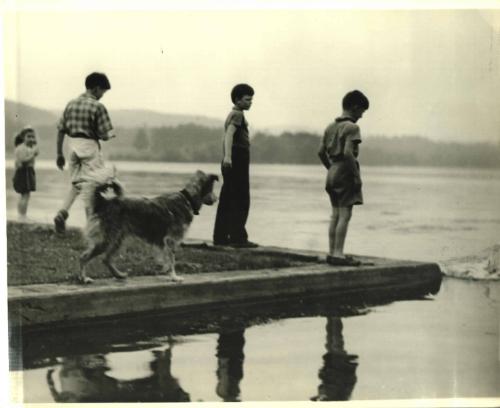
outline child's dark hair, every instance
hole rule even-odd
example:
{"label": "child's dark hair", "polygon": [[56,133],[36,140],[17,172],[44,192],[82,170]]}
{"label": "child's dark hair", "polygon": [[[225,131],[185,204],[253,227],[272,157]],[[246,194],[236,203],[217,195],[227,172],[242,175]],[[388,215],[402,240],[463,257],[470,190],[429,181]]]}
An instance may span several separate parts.
{"label": "child's dark hair", "polygon": [[109,81],[107,77],[104,73],[94,72],[93,72],[86,77],[85,84],[86,89],[92,89],[98,86],[102,89],[107,90],[111,89],[111,86]]}
{"label": "child's dark hair", "polygon": [[16,147],[24,143],[24,134],[22,131],[15,136],[14,141],[15,147]]}
{"label": "child's dark hair", "polygon": [[366,110],[369,108],[369,101],[367,97],[361,92],[357,90],[352,91],[347,93],[344,97],[342,101],[342,105],[343,109],[350,109],[354,107],[359,107]]}
{"label": "child's dark hair", "polygon": [[254,94],[254,90],[250,85],[246,84],[238,84],[233,87],[233,88],[231,92],[231,99],[233,103],[237,103],[235,102],[240,99],[247,95],[249,96],[253,96]]}
{"label": "child's dark hair", "polygon": [[30,126],[25,126],[21,131],[17,133],[14,139],[14,143],[16,147],[19,145],[24,143],[25,139],[26,133],[33,132],[34,132],[34,129]]}

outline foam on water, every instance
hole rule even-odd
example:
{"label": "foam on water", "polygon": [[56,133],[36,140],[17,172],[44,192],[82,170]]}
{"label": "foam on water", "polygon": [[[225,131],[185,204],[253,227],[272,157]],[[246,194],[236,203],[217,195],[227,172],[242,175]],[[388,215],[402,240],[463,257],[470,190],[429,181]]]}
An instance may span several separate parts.
{"label": "foam on water", "polygon": [[440,266],[443,273],[448,276],[465,279],[482,280],[500,280],[500,243],[484,250],[479,253],[457,258],[453,258],[446,261],[440,262]]}

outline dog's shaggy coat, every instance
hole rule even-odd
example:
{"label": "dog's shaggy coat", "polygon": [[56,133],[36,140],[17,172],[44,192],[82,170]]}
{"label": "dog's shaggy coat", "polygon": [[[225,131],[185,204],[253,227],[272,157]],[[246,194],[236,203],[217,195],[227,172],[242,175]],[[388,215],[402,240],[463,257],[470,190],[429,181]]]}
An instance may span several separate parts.
{"label": "dog's shaggy coat", "polygon": [[152,198],[139,198],[125,197],[122,186],[115,178],[104,182],[92,182],[88,183],[85,197],[87,209],[89,213],[86,231],[88,247],[82,254],[80,258],[80,268],[78,279],[81,283],[91,283],[92,279],[87,276],[85,268],[88,262],[95,257],[104,253],[104,263],[115,277],[119,279],[126,278],[126,274],[118,270],[111,260],[113,256],[119,249],[124,238],[128,236],[136,236],[162,250],[163,272],[169,274],[170,279],[177,281],[183,280],[176,275],[175,268],[175,253],[193,219],[203,204],[212,205],[217,199],[213,191],[213,182],[219,179],[217,175],[208,175],[198,170],[183,189],[178,192],[168,193]]}

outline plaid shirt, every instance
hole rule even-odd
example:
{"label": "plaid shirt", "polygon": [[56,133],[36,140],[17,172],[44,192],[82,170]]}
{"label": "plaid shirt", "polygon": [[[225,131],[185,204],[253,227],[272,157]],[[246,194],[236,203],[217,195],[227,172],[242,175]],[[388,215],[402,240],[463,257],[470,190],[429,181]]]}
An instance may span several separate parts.
{"label": "plaid shirt", "polygon": [[108,113],[104,105],[97,100],[93,95],[85,93],[72,100],[68,103],[58,124],[57,129],[72,137],[79,133],[83,133],[92,139],[98,140],[109,131],[113,129]]}

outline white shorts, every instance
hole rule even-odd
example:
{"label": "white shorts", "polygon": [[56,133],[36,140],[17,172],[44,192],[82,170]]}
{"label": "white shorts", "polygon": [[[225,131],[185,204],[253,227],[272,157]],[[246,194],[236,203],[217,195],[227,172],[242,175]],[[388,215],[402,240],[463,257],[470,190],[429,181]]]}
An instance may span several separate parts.
{"label": "white shorts", "polygon": [[91,180],[95,178],[95,174],[104,169],[104,162],[100,148],[98,144],[95,140],[83,138],[71,138],[70,136],[69,141],[70,152],[69,166],[72,182],[76,187],[80,187],[80,183]]}

